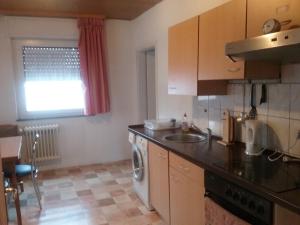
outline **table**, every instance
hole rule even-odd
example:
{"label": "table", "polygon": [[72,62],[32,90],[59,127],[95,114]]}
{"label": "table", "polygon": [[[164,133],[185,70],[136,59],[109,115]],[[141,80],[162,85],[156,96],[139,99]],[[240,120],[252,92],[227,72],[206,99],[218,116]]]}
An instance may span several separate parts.
{"label": "table", "polygon": [[[20,158],[22,142],[22,136],[17,136],[13,137],[10,137],[0,138],[0,143],[1,155],[3,166],[9,170],[12,175],[11,180],[11,185],[12,187],[17,189],[18,187],[18,183],[16,175],[15,167],[18,162]],[[18,223],[18,225],[22,225],[21,213],[19,197],[18,193],[17,191],[16,202],[16,211]]]}

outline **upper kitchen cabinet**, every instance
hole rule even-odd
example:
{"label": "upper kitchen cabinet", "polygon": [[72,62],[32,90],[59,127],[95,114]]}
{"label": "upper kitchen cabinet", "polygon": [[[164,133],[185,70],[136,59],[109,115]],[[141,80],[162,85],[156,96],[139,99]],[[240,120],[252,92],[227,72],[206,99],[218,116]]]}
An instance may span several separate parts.
{"label": "upper kitchen cabinet", "polygon": [[217,95],[226,94],[226,87],[227,83],[224,81],[198,81],[198,48],[199,42],[198,38],[199,22],[199,17],[195,17],[169,28],[169,39],[168,66],[169,70],[168,77],[168,93],[178,95]]}
{"label": "upper kitchen cabinet", "polygon": [[299,14],[300,6],[300,0],[262,0],[264,1],[258,0],[248,0],[248,4],[247,9],[248,10],[247,17],[247,37],[253,37],[263,35],[262,29],[264,22],[270,19],[275,19],[282,23],[282,30],[289,29],[300,25],[300,12]]}
{"label": "upper kitchen cabinet", "polygon": [[198,25],[199,17],[195,17],[193,18],[169,28],[169,59],[168,63],[169,67],[168,86],[168,90],[169,94],[188,95],[197,95],[197,89],[198,49]]}
{"label": "upper kitchen cabinet", "polygon": [[247,10],[247,0],[233,0],[231,1],[200,15],[199,24],[199,49],[198,80],[223,80],[246,79],[276,79],[280,77],[280,65],[273,62],[251,61],[246,61],[238,60],[234,62],[225,55],[225,47],[226,43],[242,40],[246,38],[246,25],[247,23],[246,18],[249,13]]}
{"label": "upper kitchen cabinet", "polygon": [[211,80],[234,79],[244,79],[244,73],[245,62],[239,62],[233,63],[230,59],[225,56],[225,43],[245,39],[247,0],[233,0],[231,1],[200,15],[199,26],[199,63],[198,80]]}

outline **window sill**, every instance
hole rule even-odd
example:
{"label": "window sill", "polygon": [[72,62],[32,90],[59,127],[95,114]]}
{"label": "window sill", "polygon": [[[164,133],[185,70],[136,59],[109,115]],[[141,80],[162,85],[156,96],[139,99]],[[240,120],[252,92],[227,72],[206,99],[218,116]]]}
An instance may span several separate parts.
{"label": "window sill", "polygon": [[46,120],[61,119],[67,119],[76,118],[89,117],[93,117],[93,114],[92,116],[80,115],[70,115],[66,116],[59,116],[49,117],[51,116],[47,117],[35,118],[22,119],[18,119],[16,120],[17,122],[28,121]]}

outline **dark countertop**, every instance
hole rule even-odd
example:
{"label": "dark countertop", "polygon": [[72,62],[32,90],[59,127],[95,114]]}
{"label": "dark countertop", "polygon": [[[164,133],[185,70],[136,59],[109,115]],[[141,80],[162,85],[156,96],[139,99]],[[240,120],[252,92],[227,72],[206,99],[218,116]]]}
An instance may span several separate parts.
{"label": "dark countertop", "polygon": [[[206,142],[190,143],[177,143],[164,140],[163,136],[174,133],[181,133],[180,129],[174,130],[154,131],[147,129],[142,125],[133,125],[128,128],[129,131],[142,136],[168,150],[205,169],[213,172],[244,188],[249,190],[271,201],[300,214],[300,165],[295,163],[291,164],[284,163],[280,160],[273,162],[268,161],[266,154],[259,156],[247,156],[244,152],[245,148],[243,143],[237,143],[229,147],[223,146],[217,143],[217,139],[214,137],[210,145]],[[298,188],[291,188],[290,191],[282,191],[282,185],[290,187],[289,186],[292,180],[287,178],[291,176],[293,182],[296,183]]]}

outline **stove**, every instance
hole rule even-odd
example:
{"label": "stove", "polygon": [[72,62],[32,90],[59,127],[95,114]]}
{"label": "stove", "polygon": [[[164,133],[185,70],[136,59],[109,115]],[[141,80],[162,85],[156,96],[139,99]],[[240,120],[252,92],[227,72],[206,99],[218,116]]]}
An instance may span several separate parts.
{"label": "stove", "polygon": [[272,152],[267,152],[259,157],[255,156],[241,155],[240,158],[234,158],[227,161],[221,161],[213,163],[218,167],[230,173],[240,177],[252,183],[256,184],[269,190],[276,193],[280,193],[293,190],[300,188],[300,165],[295,163],[283,163],[281,159],[274,162],[270,162],[267,158]]}
{"label": "stove", "polygon": [[[218,210],[214,212],[215,217],[225,218],[227,219],[223,219],[230,222],[225,224],[240,224],[271,225],[273,224],[273,203],[233,183],[228,181],[221,177],[209,171],[205,171],[205,185],[206,197],[211,201],[212,201],[219,206]],[[213,216],[209,216],[207,219],[211,222],[209,224],[218,225],[218,223],[214,223],[215,219],[211,221],[209,220]],[[206,205],[205,209],[209,208],[209,205]]]}

